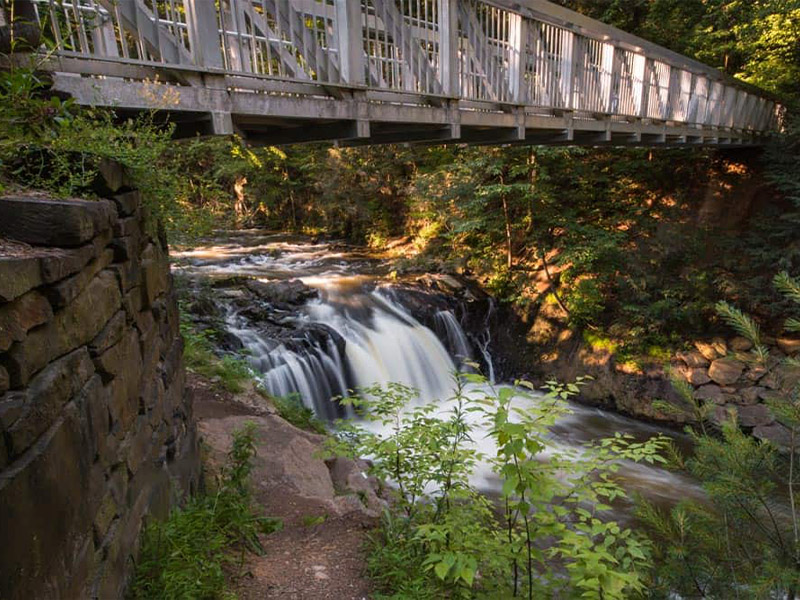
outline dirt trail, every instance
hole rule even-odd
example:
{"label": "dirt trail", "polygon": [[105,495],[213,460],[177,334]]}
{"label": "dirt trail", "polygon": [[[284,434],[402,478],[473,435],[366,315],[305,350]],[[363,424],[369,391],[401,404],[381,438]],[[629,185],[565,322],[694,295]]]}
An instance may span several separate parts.
{"label": "dirt trail", "polygon": [[281,599],[290,600],[367,600],[371,588],[365,574],[364,536],[376,525],[375,517],[365,513],[356,495],[337,495],[328,466],[315,455],[324,437],[300,430],[276,415],[263,399],[252,391],[236,395],[221,391],[213,384],[190,374],[189,387],[194,396],[194,409],[200,432],[208,450],[207,467],[212,474],[223,463],[232,439],[232,433],[249,421],[257,426],[257,454],[251,479],[255,497],[266,515],[282,518],[284,526],[281,531],[262,537],[265,556],[246,555],[242,577],[235,582],[234,590],[241,600]]}

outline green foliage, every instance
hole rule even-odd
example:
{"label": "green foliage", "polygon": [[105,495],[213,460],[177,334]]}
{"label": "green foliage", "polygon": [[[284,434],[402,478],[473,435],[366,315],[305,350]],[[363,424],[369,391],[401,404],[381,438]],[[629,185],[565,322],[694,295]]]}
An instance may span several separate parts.
{"label": "green foliage", "polygon": [[762,344],[761,339],[760,330],[756,322],[750,317],[738,309],[725,302],[720,302],[715,306],[718,315],[739,335],[745,338],[753,344],[753,353],[759,362],[763,364],[766,362],[768,355],[768,349]]}
{"label": "green foliage", "polygon": [[[683,501],[668,511],[640,501],[639,517],[653,538],[655,564],[650,592],[656,598],[685,597],[714,598],[794,598],[800,588],[800,522],[795,489],[798,483],[795,463],[800,445],[800,386],[780,390],[767,404],[784,434],[783,448],[757,439],[741,430],[736,421],[735,409],[722,424],[722,437],[711,435],[705,423],[714,411],[713,403],[704,404],[694,399],[692,391],[684,381],[683,387],[676,385],[686,403],[692,407],[699,431],[689,431],[695,444],[694,456],[685,461],[675,454],[675,465],[685,468],[700,481],[709,502]],[[761,345],[758,327],[752,318],[730,305],[722,303],[717,307],[720,315],[738,333],[754,343],[753,358],[772,369],[776,368]],[[800,281],[783,272],[775,277],[775,287],[793,303],[800,308]]]}
{"label": "green foliage", "polygon": [[312,410],[303,405],[301,398],[298,394],[293,394],[285,397],[272,397],[271,401],[282,418],[299,428],[316,433],[323,434],[327,433],[327,428],[324,422],[319,419]]}
{"label": "green foliage", "polygon": [[216,355],[216,347],[213,341],[213,330],[199,330],[182,310],[180,327],[184,342],[184,362],[188,369],[214,381],[218,381],[221,386],[229,392],[236,393],[242,392],[248,382],[252,380],[253,374],[245,358],[237,355],[226,354],[222,356]]}
{"label": "green foliage", "polygon": [[[398,384],[364,389],[359,397],[343,400],[383,427],[384,434],[372,433],[354,423],[341,423],[330,449],[349,456],[371,456],[373,474],[395,486],[393,502],[371,544],[370,573],[380,588],[378,598],[451,598],[550,597],[627,598],[644,590],[640,573],[648,566],[648,547],[638,535],[608,518],[609,504],[625,495],[615,477],[621,460],[660,462],[659,450],[665,446],[662,437],[639,443],[620,434],[575,451],[546,454],[550,426],[569,410],[564,400],[579,390],[577,385],[548,384],[543,397],[534,397],[522,387],[491,389],[482,376],[467,374],[456,377],[456,390],[445,412],[433,404],[419,405],[414,390]],[[476,490],[469,481],[481,461],[487,463],[503,484],[497,504]],[[487,429],[497,453],[485,457],[475,448],[474,437],[480,424]]]}
{"label": "green foliage", "polygon": [[174,162],[164,160],[171,145],[173,127],[159,122],[154,114],[145,113],[136,118],[121,120],[110,110],[80,108],[71,99],[63,100],[49,93],[49,84],[36,74],[36,65],[0,71],[0,103],[4,108],[0,116],[0,182],[27,188],[42,189],[63,197],[94,197],[100,164],[107,160],[122,164],[132,185],[141,191],[144,204],[152,217],[151,224],[161,223],[174,238],[187,238],[209,231],[211,223],[207,214],[185,201],[183,187],[185,183]]}
{"label": "green foliage", "polygon": [[[280,521],[259,516],[254,512],[248,485],[255,450],[255,427],[251,424],[235,433],[227,464],[218,477],[216,489],[207,494],[191,499],[185,507],[174,510],[165,522],[151,521],[145,528],[139,560],[133,582],[130,597],[139,600],[173,600],[179,598],[209,600],[235,597],[228,589],[227,580],[241,562],[245,550],[264,553],[257,534],[270,532],[280,528]],[[236,548],[241,549],[239,560],[233,555]]]}

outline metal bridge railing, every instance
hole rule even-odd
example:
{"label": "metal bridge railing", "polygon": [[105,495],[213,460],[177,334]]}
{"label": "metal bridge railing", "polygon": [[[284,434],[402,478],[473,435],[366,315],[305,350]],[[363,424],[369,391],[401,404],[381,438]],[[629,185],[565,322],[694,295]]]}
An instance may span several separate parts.
{"label": "metal bridge railing", "polygon": [[549,17],[546,1],[522,0],[519,12],[495,0],[34,0],[42,26],[64,55],[86,59],[99,58],[159,66],[188,66],[214,73],[243,74],[296,81],[418,94],[427,96],[525,107],[528,111],[564,111],[632,120],[649,120],[759,132],[775,131],[781,127],[782,107],[751,88],[724,78],[721,73],[697,63],[677,64],[672,53],[641,40],[643,49],[613,40],[608,27],[598,23],[598,33]]}

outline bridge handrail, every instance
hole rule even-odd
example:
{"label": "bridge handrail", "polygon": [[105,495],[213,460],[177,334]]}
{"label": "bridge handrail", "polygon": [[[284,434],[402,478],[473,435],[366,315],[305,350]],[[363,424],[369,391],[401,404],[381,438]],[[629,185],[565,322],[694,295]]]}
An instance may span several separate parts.
{"label": "bridge handrail", "polygon": [[[303,81],[338,88],[376,90],[428,97],[433,103],[444,100],[492,102],[501,107],[520,107],[533,114],[556,111],[595,118],[658,122],[766,133],[777,131],[782,127],[783,108],[763,92],[699,62],[545,0],[220,0],[33,0],[41,22],[66,57],[90,59],[103,58],[160,68],[191,67],[211,74],[242,75],[289,81]],[[188,74],[182,83],[207,85],[209,78]]]}

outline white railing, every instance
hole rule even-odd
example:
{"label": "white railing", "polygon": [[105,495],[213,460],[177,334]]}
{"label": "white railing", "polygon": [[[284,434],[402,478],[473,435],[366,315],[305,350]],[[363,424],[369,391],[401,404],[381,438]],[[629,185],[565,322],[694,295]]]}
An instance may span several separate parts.
{"label": "white railing", "polygon": [[134,0],[34,0],[44,31],[66,56],[201,69],[213,73],[239,74],[328,85],[412,93],[430,97],[522,106],[530,113],[562,111],[583,115],[765,132],[781,128],[782,108],[755,89],[735,81],[706,66],[542,0],[520,0],[519,4],[496,0]]}

